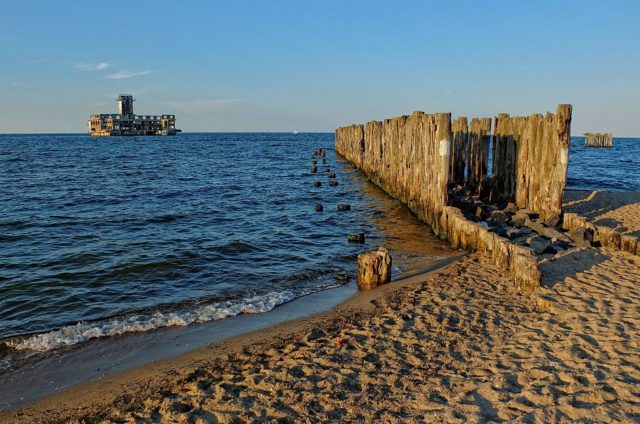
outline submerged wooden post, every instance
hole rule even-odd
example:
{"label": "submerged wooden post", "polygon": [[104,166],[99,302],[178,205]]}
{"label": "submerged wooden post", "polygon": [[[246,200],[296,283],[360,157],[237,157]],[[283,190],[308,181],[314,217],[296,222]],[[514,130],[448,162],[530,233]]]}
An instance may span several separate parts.
{"label": "submerged wooden post", "polygon": [[391,274],[391,269],[392,259],[386,248],[381,247],[377,250],[363,253],[358,256],[358,288],[363,289],[373,288],[390,282]]}

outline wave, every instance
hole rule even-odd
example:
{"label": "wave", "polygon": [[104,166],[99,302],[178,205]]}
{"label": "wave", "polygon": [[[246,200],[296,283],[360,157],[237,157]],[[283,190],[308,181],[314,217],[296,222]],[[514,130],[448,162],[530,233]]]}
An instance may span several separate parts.
{"label": "wave", "polygon": [[291,301],[297,298],[328,289],[337,287],[341,284],[335,283],[317,287],[303,289],[298,291],[286,290],[278,292],[274,291],[241,299],[229,300],[196,306],[191,309],[161,310],[148,311],[114,317],[103,320],[87,322],[80,322],[74,325],[65,326],[49,332],[16,337],[2,341],[0,345],[15,351],[38,352],[45,352],[85,342],[94,339],[121,335],[129,333],[150,331],[166,327],[184,326],[196,323],[201,323],[218,320],[242,314],[252,314],[268,312],[278,306]]}

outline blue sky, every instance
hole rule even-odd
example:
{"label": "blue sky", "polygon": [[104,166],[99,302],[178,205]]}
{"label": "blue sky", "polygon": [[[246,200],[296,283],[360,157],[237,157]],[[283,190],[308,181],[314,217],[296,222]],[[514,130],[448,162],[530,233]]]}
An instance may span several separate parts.
{"label": "blue sky", "polygon": [[0,21],[0,132],[85,132],[88,114],[115,111],[118,92],[134,93],[137,113],[176,113],[179,127],[191,131],[332,131],[336,126],[411,113],[414,109],[427,112],[450,111],[455,116],[493,116],[500,111],[517,115],[554,110],[558,103],[573,103],[573,134],[589,131],[611,131],[620,136],[640,136],[640,1],[345,1],[112,1],[108,2],[1,0]]}

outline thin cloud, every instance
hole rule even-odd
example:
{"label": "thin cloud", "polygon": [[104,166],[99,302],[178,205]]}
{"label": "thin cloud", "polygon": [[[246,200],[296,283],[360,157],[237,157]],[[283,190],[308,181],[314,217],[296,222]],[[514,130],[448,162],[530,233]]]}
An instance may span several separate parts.
{"label": "thin cloud", "polygon": [[10,85],[13,87],[17,87],[26,86],[27,84],[25,82],[21,81],[15,81],[10,83]]}
{"label": "thin cloud", "polygon": [[97,63],[77,63],[73,66],[77,69],[85,71],[95,71],[107,69],[110,65],[108,62],[101,62]]}
{"label": "thin cloud", "polygon": [[130,78],[133,77],[147,75],[152,73],[155,71],[150,70],[134,71],[126,70],[122,70],[108,75],[104,78],[117,80]]}

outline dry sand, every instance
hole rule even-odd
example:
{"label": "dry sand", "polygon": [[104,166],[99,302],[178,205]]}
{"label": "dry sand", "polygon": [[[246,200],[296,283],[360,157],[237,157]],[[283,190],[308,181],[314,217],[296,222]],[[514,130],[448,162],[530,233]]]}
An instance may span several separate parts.
{"label": "dry sand", "polygon": [[622,234],[640,236],[640,192],[616,192],[567,190],[565,193],[565,200],[564,211],[576,213],[583,216],[595,224],[613,228],[617,230]]}
{"label": "dry sand", "polygon": [[573,250],[542,264],[544,287],[533,297],[516,293],[508,276],[478,255],[470,255],[437,271],[365,293],[331,312],[218,344],[192,354],[130,372],[57,395],[20,411],[0,416],[0,421],[37,422],[53,421],[186,422],[474,422],[504,421],[527,422],[640,422],[640,256],[593,248]]}

